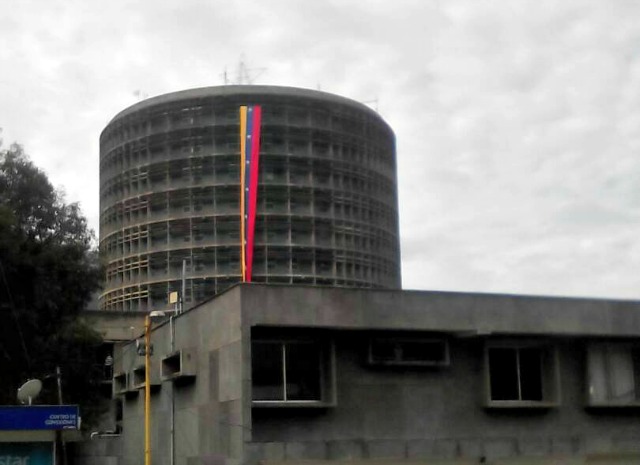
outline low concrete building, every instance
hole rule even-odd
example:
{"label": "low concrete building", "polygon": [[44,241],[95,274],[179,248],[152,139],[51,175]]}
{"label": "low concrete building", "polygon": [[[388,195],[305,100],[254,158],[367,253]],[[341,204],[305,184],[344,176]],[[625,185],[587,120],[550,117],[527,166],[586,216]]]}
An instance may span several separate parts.
{"label": "low concrete building", "polygon": [[[260,285],[238,285],[169,321],[159,322],[152,331],[151,407],[153,464],[160,465],[298,463],[303,460],[332,463],[515,463],[624,463],[640,463],[640,302],[477,294]],[[90,442],[78,449],[79,462],[94,464],[140,465],[144,454],[144,361],[132,343],[115,352],[114,394],[123,405],[122,436]]]}
{"label": "low concrete building", "polygon": [[[114,350],[115,346],[119,344],[125,344],[133,340],[144,331],[144,322],[147,312],[126,312],[104,311],[94,311],[94,306],[81,314],[82,321],[95,330],[102,337],[103,343],[96,355],[96,364],[100,366],[103,376],[100,380],[100,388],[106,399],[111,399],[113,390],[112,385],[113,376]],[[108,431],[118,430],[119,414],[113,413],[119,411],[117,403],[112,406],[102,423],[96,426],[96,428]]]}

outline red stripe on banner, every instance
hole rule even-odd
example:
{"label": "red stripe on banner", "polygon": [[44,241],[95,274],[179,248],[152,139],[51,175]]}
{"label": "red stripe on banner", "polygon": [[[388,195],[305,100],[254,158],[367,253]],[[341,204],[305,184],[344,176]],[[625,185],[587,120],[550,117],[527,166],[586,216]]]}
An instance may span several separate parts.
{"label": "red stripe on banner", "polygon": [[255,225],[256,207],[258,184],[258,173],[259,159],[260,141],[261,107],[256,105],[253,109],[252,134],[251,141],[251,155],[249,195],[248,214],[247,249],[246,255],[247,263],[247,268],[246,272],[247,282],[251,282],[252,278],[252,271]]}

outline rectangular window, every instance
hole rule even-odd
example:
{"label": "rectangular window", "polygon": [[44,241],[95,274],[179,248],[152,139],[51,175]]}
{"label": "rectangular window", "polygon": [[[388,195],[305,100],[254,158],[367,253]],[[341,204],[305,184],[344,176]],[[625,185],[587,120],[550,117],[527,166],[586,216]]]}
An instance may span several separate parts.
{"label": "rectangular window", "polygon": [[122,372],[120,373],[115,373],[113,377],[113,395],[114,397],[125,394],[129,391],[129,378],[127,373]]}
{"label": "rectangular window", "polygon": [[617,343],[598,343],[588,347],[587,356],[588,400],[590,406],[640,406],[640,347],[631,344]]}
{"label": "rectangular window", "polygon": [[161,364],[160,368],[161,378],[164,381],[179,381],[184,382],[194,380],[196,375],[196,353],[191,349],[183,348],[168,355],[161,358]]}
{"label": "rectangular window", "polygon": [[253,341],[252,346],[252,397],[254,405],[305,405],[318,404],[327,405],[331,403],[332,391],[331,383],[332,361],[327,346],[315,341]]}
{"label": "rectangular window", "polygon": [[551,346],[535,344],[521,344],[515,343],[489,345],[486,349],[486,370],[488,381],[488,406],[499,407],[549,407],[555,405],[558,400],[558,386],[557,363],[555,351]]}
{"label": "rectangular window", "polygon": [[388,338],[377,338],[371,340],[369,346],[368,363],[371,365],[390,365],[413,366],[445,366],[449,365],[449,354],[447,341],[443,339],[420,339]]}
{"label": "rectangular window", "polygon": [[491,395],[491,400],[514,400],[543,401],[542,384],[542,348],[490,348],[489,352]]}
{"label": "rectangular window", "polygon": [[[144,364],[133,369],[130,376],[131,389],[144,389],[146,382],[146,369]],[[150,387],[153,389],[160,387],[160,379],[159,372],[155,370],[152,370],[149,375]]]}

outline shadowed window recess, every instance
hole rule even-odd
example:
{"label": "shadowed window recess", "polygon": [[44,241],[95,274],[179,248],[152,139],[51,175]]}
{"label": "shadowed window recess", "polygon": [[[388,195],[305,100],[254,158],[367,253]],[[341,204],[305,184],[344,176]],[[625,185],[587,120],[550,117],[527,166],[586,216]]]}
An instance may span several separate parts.
{"label": "shadowed window recess", "polygon": [[558,402],[558,386],[557,363],[554,347],[545,345],[515,344],[488,346],[486,352],[486,359],[488,379],[488,406],[552,406]]}
{"label": "shadowed window recess", "polygon": [[328,341],[310,340],[277,340],[258,340],[252,342],[252,398],[254,406],[333,406],[335,402],[335,374],[333,345]]}
{"label": "shadowed window recess", "polygon": [[321,396],[322,371],[321,366],[321,348],[319,344],[311,342],[253,342],[253,353],[252,375],[253,383],[253,401],[321,401]]}

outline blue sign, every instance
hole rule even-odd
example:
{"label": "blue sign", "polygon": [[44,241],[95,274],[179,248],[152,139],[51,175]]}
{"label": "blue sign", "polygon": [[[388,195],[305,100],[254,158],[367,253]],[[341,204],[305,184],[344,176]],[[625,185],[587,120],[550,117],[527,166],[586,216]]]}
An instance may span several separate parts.
{"label": "blue sign", "polygon": [[0,465],[53,465],[53,443],[0,443]]}
{"label": "blue sign", "polygon": [[0,406],[0,430],[48,430],[79,429],[79,411],[78,406],[72,405],[64,405],[60,406],[52,405],[44,406]]}

